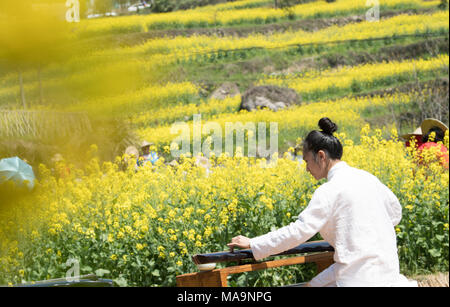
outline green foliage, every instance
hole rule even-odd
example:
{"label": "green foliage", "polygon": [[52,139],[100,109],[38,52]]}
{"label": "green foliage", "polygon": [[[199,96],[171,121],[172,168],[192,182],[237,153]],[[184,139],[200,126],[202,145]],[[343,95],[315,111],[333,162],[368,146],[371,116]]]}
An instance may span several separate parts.
{"label": "green foliage", "polygon": [[[448,206],[448,189],[441,190],[439,194],[427,193],[424,187],[418,186],[416,190],[410,192],[417,197],[414,199],[401,199],[406,206],[403,212],[403,220],[399,227],[398,241],[401,269],[406,272],[425,273],[435,271],[448,271],[449,265],[449,240],[448,221],[449,217]],[[434,201],[435,197],[445,200],[444,203],[438,203]]]}
{"label": "green foliage", "polygon": [[111,11],[113,4],[113,0],[95,0],[94,3],[93,9],[95,13],[103,14]]}
{"label": "green foliage", "polygon": [[443,10],[448,9],[448,0],[441,0],[440,5],[439,3],[438,8]]}
{"label": "green foliage", "polygon": [[192,9],[196,7],[228,2],[230,0],[153,0],[151,10],[156,13],[174,11],[179,10],[183,10]]}
{"label": "green foliage", "polygon": [[274,0],[274,6],[277,8],[288,8],[299,4],[310,3],[308,2],[318,1],[316,0]]}

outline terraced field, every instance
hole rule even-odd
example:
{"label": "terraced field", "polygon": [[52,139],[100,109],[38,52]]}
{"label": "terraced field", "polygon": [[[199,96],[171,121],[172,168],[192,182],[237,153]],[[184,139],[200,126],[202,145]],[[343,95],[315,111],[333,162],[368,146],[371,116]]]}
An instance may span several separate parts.
{"label": "terraced field", "polygon": [[[368,22],[366,0],[309,1],[286,9],[276,9],[269,0],[240,0],[186,11],[89,20],[69,25],[63,42],[53,47],[64,52],[54,53],[53,48],[36,47],[34,57],[0,51],[0,157],[17,154],[34,164],[41,180],[34,195],[20,199],[21,214],[17,210],[0,211],[0,284],[60,277],[64,274],[64,262],[70,257],[80,257],[83,275],[102,269],[120,285],[175,285],[175,275],[196,270],[188,256],[195,253],[220,250],[237,231],[252,236],[290,222],[308,202],[317,183],[289,156],[306,132],[317,128],[318,119],[326,115],[339,125],[339,136],[345,144],[346,161],[375,174],[397,194],[404,207],[403,221],[397,229],[402,271],[411,275],[448,270],[448,172],[436,167],[429,170],[418,167],[397,136],[415,129],[425,117],[439,118],[448,125],[449,9],[440,7],[441,1],[405,0],[380,1],[380,20]],[[235,157],[217,156],[210,162],[217,167],[209,178],[188,154],[178,160],[174,168],[163,163],[172,161],[173,124],[180,121],[193,132],[197,113],[203,122],[214,122],[223,132],[230,123],[265,123],[269,134],[270,122],[278,126],[277,150],[280,163],[273,167],[251,167],[262,161],[242,157],[248,148],[235,148]],[[245,92],[254,85],[274,85],[293,89],[300,97],[300,103],[275,112],[267,109],[250,112],[241,110],[241,100]],[[162,158],[156,169],[135,173],[134,168],[128,168],[122,154],[127,146],[139,144],[144,139],[152,142]],[[231,280],[231,285],[279,285],[310,278],[312,270],[277,270],[265,275],[249,275]],[[66,178],[57,178],[50,158],[60,152],[73,172]],[[236,96],[223,99],[211,96],[223,83],[234,83],[240,92]],[[10,40],[0,30],[0,47]],[[207,132],[199,134],[203,143],[213,135]],[[252,137],[247,132],[245,142]]]}

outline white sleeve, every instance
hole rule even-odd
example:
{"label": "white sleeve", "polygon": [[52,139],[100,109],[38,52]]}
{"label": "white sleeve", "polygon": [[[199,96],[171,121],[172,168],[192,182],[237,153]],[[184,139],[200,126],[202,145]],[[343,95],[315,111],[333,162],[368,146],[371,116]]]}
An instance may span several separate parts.
{"label": "white sleeve", "polygon": [[305,242],[314,235],[319,232],[328,220],[331,212],[330,205],[320,186],[315,192],[309,204],[301,213],[296,221],[284,227],[261,236],[250,239],[250,246],[252,250],[254,258],[257,260],[273,255],[277,254],[295,247]]}
{"label": "white sleeve", "polygon": [[396,226],[400,221],[402,217],[402,208],[400,203],[397,197],[396,196],[387,186],[380,182],[384,193],[385,196],[386,194],[385,207],[387,212],[390,218],[393,225],[394,226]]}

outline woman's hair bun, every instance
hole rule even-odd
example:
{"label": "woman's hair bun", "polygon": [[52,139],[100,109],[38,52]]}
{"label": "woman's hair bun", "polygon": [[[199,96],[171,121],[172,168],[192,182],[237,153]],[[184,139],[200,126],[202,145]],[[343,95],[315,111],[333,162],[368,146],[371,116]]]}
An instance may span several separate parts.
{"label": "woman's hair bun", "polygon": [[336,131],[337,131],[338,127],[335,123],[332,122],[329,118],[325,117],[320,119],[318,124],[323,133],[331,135]]}

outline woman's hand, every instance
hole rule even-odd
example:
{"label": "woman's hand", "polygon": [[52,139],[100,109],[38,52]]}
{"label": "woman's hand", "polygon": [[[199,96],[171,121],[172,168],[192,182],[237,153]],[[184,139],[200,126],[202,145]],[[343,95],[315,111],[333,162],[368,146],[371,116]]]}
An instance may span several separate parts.
{"label": "woman's hand", "polygon": [[250,239],[244,236],[240,235],[233,238],[232,237],[231,243],[227,244],[231,251],[233,251],[235,246],[236,247],[243,249],[250,248]]}

